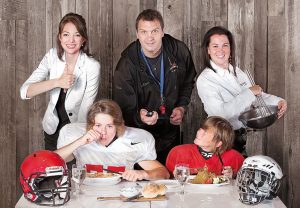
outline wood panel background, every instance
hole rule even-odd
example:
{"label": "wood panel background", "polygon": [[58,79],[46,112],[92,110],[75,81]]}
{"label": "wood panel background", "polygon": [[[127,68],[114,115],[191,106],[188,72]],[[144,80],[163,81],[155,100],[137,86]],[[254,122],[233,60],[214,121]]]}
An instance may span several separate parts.
{"label": "wood panel background", "polygon": [[[250,132],[247,147],[250,154],[265,154],[274,158],[281,166],[285,175],[279,196],[289,208],[300,208],[300,189],[298,185],[300,180],[300,110],[299,106],[300,88],[300,30],[299,19],[300,1],[294,0],[112,0],[0,0],[0,90],[1,94],[0,111],[1,116],[0,137],[0,207],[13,207],[22,193],[18,181],[19,167],[23,160],[30,152],[43,148],[43,139],[41,123],[49,95],[40,95],[29,101],[21,101],[19,94],[19,88],[37,66],[46,52],[55,45],[58,24],[62,16],[69,12],[76,12],[84,16],[88,24],[91,51],[101,64],[101,83],[98,98],[111,98],[111,91],[113,72],[121,52],[131,41],[135,40],[135,19],[139,12],[147,8],[154,8],[161,12],[165,21],[165,32],[170,34],[184,41],[191,50],[198,74],[202,69],[200,46],[203,35],[211,27],[217,25],[225,26],[234,33],[237,47],[237,62],[240,68],[250,70],[255,78],[256,82],[262,86],[265,91],[285,98],[288,102],[289,108],[286,116],[267,129],[262,131]],[[200,100],[195,89],[182,128],[183,142],[188,143],[193,141],[196,132],[206,115]]]}

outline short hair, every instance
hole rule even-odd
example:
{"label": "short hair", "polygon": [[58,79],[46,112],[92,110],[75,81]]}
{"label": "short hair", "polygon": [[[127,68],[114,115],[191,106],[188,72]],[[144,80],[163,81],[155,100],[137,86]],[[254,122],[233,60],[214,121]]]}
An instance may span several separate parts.
{"label": "short hair", "polygon": [[91,56],[91,54],[89,52],[89,45],[88,43],[89,39],[87,33],[86,21],[85,20],[81,15],[74,13],[68,13],[62,18],[59,24],[59,28],[56,41],[57,43],[57,54],[59,58],[59,59],[63,61],[62,58],[64,50],[59,39],[59,37],[62,33],[65,25],[68,23],[73,23],[81,36],[83,37],[84,41],[81,47],[81,50],[89,56]]}
{"label": "short hair", "polygon": [[208,53],[207,49],[209,45],[211,36],[216,35],[214,34],[222,35],[226,35],[229,41],[230,47],[230,54],[229,63],[233,66],[234,70],[234,74],[236,77],[236,72],[235,67],[236,69],[235,52],[235,43],[233,35],[230,31],[223,27],[219,26],[215,26],[208,30],[204,36],[203,39],[201,46],[202,52],[202,62],[204,65],[204,67],[207,67],[215,71],[211,65],[210,62],[210,56]]}
{"label": "short hair", "polygon": [[107,99],[102,99],[102,100],[95,102],[90,108],[87,115],[87,130],[90,130],[95,124],[95,118],[97,114],[101,113],[109,115],[113,118],[113,123],[116,127],[117,131],[117,137],[122,136],[125,130],[124,122],[121,109],[117,103],[111,100]]}
{"label": "short hair", "polygon": [[222,144],[217,150],[217,148],[212,152],[216,152],[219,151],[220,155],[221,154],[227,150],[231,149],[233,145],[234,139],[234,131],[231,124],[225,119],[221,117],[217,116],[210,116],[212,117],[208,117],[204,122],[201,128],[205,130],[212,129],[214,133],[213,141],[217,143],[221,141],[223,143]]}
{"label": "short hair", "polygon": [[151,9],[145,9],[147,10],[143,10],[138,16],[136,20],[136,25],[135,23],[136,29],[137,31],[138,29],[138,24],[140,20],[149,21],[151,21],[158,20],[160,23],[161,28],[164,29],[164,21],[162,17],[162,16],[159,11]]}

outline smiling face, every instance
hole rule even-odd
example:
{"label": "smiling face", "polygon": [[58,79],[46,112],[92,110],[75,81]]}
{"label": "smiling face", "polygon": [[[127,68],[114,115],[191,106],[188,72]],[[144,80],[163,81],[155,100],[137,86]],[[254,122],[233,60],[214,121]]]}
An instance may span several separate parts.
{"label": "smiling face", "polygon": [[93,127],[94,130],[100,133],[101,137],[100,138],[97,142],[105,146],[109,145],[116,135],[117,131],[117,129],[114,123],[113,117],[107,114],[102,113],[98,113],[95,117],[95,123]]}
{"label": "smiling face", "polygon": [[207,49],[211,59],[215,64],[222,68],[227,69],[228,69],[230,53],[230,44],[227,36],[226,35],[222,35],[216,34],[210,37],[210,42]]}
{"label": "smiling face", "polygon": [[76,27],[73,23],[69,22],[67,23],[66,23],[60,35],[59,34],[59,39],[62,47],[67,55],[78,55],[80,51],[80,49],[84,41],[84,39],[80,33],[78,31]]}
{"label": "smiling face", "polygon": [[220,140],[219,142],[213,141],[214,135],[215,133],[213,128],[208,128],[210,129],[205,130],[201,128],[197,131],[196,137],[194,141],[194,143],[200,147],[205,151],[210,152],[215,152],[216,148],[221,146],[222,144],[222,142]]}
{"label": "smiling face", "polygon": [[162,45],[162,38],[164,35],[164,33],[159,21],[160,20],[155,19],[152,21],[139,20],[137,31],[136,34],[139,41],[140,42],[144,53],[146,57],[152,58],[156,57],[159,55]]}

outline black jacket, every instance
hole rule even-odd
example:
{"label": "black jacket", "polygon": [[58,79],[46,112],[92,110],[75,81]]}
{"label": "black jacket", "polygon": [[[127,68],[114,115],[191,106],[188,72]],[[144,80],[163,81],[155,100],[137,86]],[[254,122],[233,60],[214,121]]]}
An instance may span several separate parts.
{"label": "black jacket", "polygon": [[[164,140],[166,145],[174,140],[174,134],[177,130],[178,126],[173,126],[168,119],[160,119],[154,126],[149,126],[140,121],[139,112],[141,108],[147,109],[149,111],[155,111],[160,112],[159,108],[161,104],[159,85],[154,80],[148,73],[147,67],[141,55],[141,46],[138,40],[136,40],[127,47],[122,53],[114,74],[113,89],[113,98],[121,107],[126,125],[145,129],[151,132],[157,141],[158,137]],[[186,107],[189,103],[194,84],[194,80],[196,73],[192,57],[189,50],[185,44],[169,35],[165,34],[163,38],[163,48],[164,62],[165,78],[164,91],[166,112],[167,118],[171,115],[173,108],[181,106]]]}

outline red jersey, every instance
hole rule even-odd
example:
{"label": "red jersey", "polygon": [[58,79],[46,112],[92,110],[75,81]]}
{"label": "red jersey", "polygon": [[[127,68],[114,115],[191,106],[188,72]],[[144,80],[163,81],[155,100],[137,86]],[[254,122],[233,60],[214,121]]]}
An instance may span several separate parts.
{"label": "red jersey", "polygon": [[[221,175],[222,169],[222,165],[219,159],[215,153],[211,158],[206,160],[201,154],[196,144],[183,144],[185,145],[180,145],[173,148],[169,153],[166,162],[166,166],[170,173],[173,173],[176,164],[181,163],[188,164],[190,168],[202,168],[206,165],[208,167],[208,171],[216,174],[217,175]],[[221,154],[221,157],[225,166],[231,166],[235,175],[242,165],[244,160],[244,158],[240,153],[233,149],[231,149]]]}

